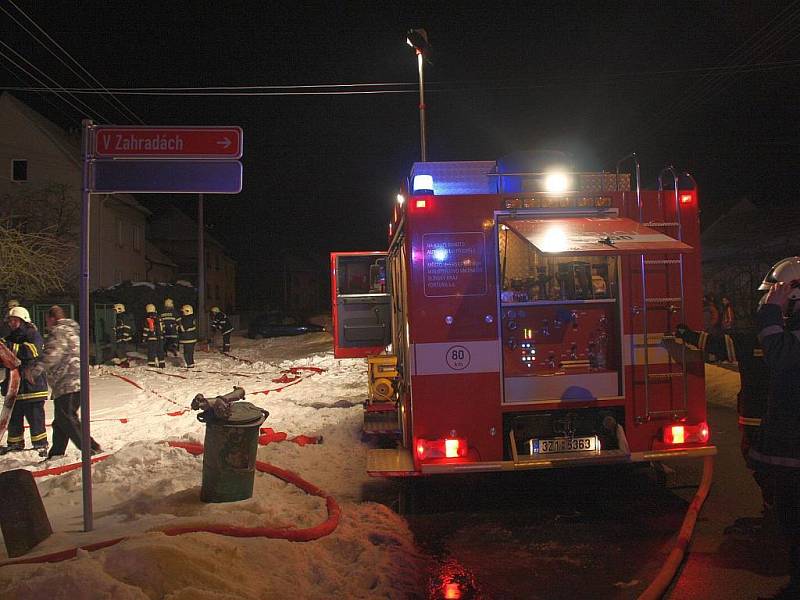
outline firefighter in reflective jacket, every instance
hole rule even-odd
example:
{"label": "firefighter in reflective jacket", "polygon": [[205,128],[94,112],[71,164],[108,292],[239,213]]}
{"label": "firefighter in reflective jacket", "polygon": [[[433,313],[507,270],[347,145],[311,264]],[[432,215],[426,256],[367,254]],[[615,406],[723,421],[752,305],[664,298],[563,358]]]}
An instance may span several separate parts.
{"label": "firefighter in reflective jacket", "polygon": [[[694,331],[680,323],[676,328],[676,336],[701,350],[706,362],[737,362],[740,376],[740,388],[737,398],[738,423],[742,433],[741,442],[741,452],[749,466],[754,467],[748,457],[751,446],[758,448],[761,422],[766,410],[768,394],[769,374],[763,351],[755,331],[732,331],[726,334],[712,334]],[[754,469],[753,475],[762,492],[762,499],[765,509],[774,503],[774,493],[766,473],[761,469]]]}
{"label": "firefighter in reflective jacket", "polygon": [[[48,396],[47,376],[43,373],[35,377],[21,379],[18,395],[9,421],[7,445],[0,449],[0,453],[24,450],[24,419],[29,423],[32,444],[42,458],[47,456],[48,443],[45,422],[44,403]],[[9,311],[8,318],[10,331],[5,343],[21,361],[20,373],[30,369],[41,360],[44,346],[43,341],[37,329],[30,321],[29,313],[24,307],[16,306]],[[5,377],[1,392],[6,395],[9,378]]]}
{"label": "firefighter in reflective jacket", "polygon": [[764,349],[764,357],[770,372],[770,390],[766,413],[763,421],[761,447],[751,449],[750,457],[770,470],[775,482],[775,506],[777,516],[790,547],[790,583],[774,598],[800,598],[800,301],[800,257],[792,257],[775,266],[772,273],[777,280],[771,287],[758,311],[759,339]]}
{"label": "firefighter in reflective jacket", "polygon": [[148,360],[148,366],[162,368],[166,367],[163,340],[163,329],[161,321],[154,305],[149,303],[145,308],[146,314],[142,331],[142,340],[147,344]]}
{"label": "firefighter in reflective jacket", "polygon": [[177,329],[179,340],[183,347],[183,353],[187,368],[192,368],[195,366],[194,359],[194,349],[197,342],[197,328],[192,306],[184,304],[181,308],[181,315],[178,320]]}
{"label": "firefighter in reflective jacket", "polygon": [[115,358],[111,361],[115,364],[126,367],[129,366],[127,353],[133,341],[134,323],[132,315],[126,312],[125,306],[120,303],[114,304],[114,309],[116,316],[114,329],[116,346],[115,351]]}
{"label": "firefighter in reflective jacket", "polygon": [[230,352],[230,337],[233,330],[233,327],[229,318],[219,307],[214,306],[210,308],[211,318],[211,325],[212,329],[221,332],[223,340],[222,352]]}
{"label": "firefighter in reflective jacket", "polygon": [[164,339],[164,349],[165,353],[171,352],[175,356],[177,356],[178,344],[178,332],[177,328],[178,320],[178,316],[175,309],[173,300],[170,298],[165,298],[162,311],[160,317],[162,323]]}

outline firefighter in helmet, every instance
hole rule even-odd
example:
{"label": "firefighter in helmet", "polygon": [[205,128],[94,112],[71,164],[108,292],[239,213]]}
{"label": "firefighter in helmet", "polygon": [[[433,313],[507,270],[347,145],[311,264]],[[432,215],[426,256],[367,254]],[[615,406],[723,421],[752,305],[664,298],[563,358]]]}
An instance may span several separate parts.
{"label": "firefighter in helmet", "polygon": [[178,315],[175,309],[174,302],[171,298],[165,298],[160,316],[164,333],[164,349],[165,353],[171,353],[177,357],[178,343],[178,336],[177,325]]}
{"label": "firefighter in helmet", "polygon": [[194,359],[194,349],[197,342],[197,328],[192,306],[187,304],[181,307],[181,315],[178,320],[177,329],[179,340],[183,347],[183,353],[187,368],[192,368],[195,366]]}
{"label": "firefighter in helmet", "polygon": [[148,366],[162,368],[166,368],[163,340],[164,340],[162,323],[154,304],[147,304],[145,308],[145,317],[142,332],[142,340],[147,344],[148,362]]}
{"label": "firefighter in helmet", "polygon": [[10,334],[11,330],[8,321],[8,311],[15,307],[21,305],[17,299],[9,299],[7,303],[7,309],[6,313],[3,317],[2,321],[0,321],[0,339],[4,339]]}
{"label": "firefighter in helmet", "polygon": [[800,257],[794,255],[776,263],[765,278],[760,289],[768,289],[757,312],[759,331],[758,337],[764,349],[764,359],[769,369],[769,391],[766,412],[763,418],[760,445],[750,449],[750,458],[770,473],[775,487],[775,512],[790,548],[790,582],[774,598],[800,598],[800,430],[798,426],[800,420],[800,309]]}
{"label": "firefighter in helmet", "polygon": [[[20,386],[8,426],[7,446],[0,448],[0,454],[24,450],[24,419],[30,425],[30,436],[33,447],[43,457],[47,457],[48,441],[45,426],[45,417],[44,404],[49,394],[46,375],[42,373],[36,376],[25,377],[21,379]],[[21,306],[15,306],[8,312],[8,320],[11,331],[4,343],[21,360],[20,373],[32,368],[41,361],[44,349],[44,343],[36,327],[31,322],[28,310]],[[5,377],[1,389],[4,396],[8,391],[9,377]]]}
{"label": "firefighter in helmet", "polygon": [[121,303],[114,304],[115,320],[114,333],[115,331],[115,358],[111,360],[114,364],[125,367],[129,367],[128,352],[133,342],[134,326],[134,321],[132,315],[126,311],[125,305]]}
{"label": "firefighter in helmet", "polygon": [[223,353],[230,352],[230,337],[233,330],[233,327],[230,320],[227,315],[216,306],[210,307],[211,321],[211,326],[214,331],[219,331],[222,335],[223,342],[222,351]]}

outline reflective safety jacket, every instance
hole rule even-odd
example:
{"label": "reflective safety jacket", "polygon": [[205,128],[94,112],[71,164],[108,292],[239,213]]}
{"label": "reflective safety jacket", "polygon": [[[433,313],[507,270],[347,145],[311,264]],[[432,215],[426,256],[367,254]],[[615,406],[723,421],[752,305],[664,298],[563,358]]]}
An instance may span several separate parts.
{"label": "reflective safety jacket", "polygon": [[159,317],[156,313],[150,313],[145,316],[142,332],[142,342],[159,341],[163,341],[163,328],[162,323]]}
{"label": "reflective safety jacket", "polygon": [[[44,346],[42,338],[35,326],[29,323],[23,322],[21,326],[9,334],[5,341],[6,345],[21,360],[20,373],[25,372],[28,368],[32,368],[41,361],[44,350]],[[42,373],[34,377],[33,385],[25,377],[21,377],[19,392],[17,396],[17,401],[45,401],[49,395],[46,374]],[[5,396],[7,390],[9,378],[7,375],[0,389]]]}
{"label": "reflective safety jacket", "polygon": [[133,317],[130,313],[124,312],[116,314],[116,320],[114,329],[116,342],[120,343],[133,341],[134,325]]}
{"label": "reflective safety jacket", "polygon": [[183,315],[178,320],[177,328],[179,341],[185,344],[197,343],[197,332],[196,321],[194,315]]}
{"label": "reflective safety jacket", "polygon": [[165,307],[159,315],[162,325],[164,338],[176,338],[178,334],[177,330],[178,316],[174,309]]}
{"label": "reflective safety jacket", "polygon": [[760,330],[758,336],[764,350],[764,358],[769,368],[769,395],[766,413],[762,422],[761,443],[759,449],[751,448],[750,459],[767,466],[774,468],[800,469],[800,321],[794,319],[785,326],[781,307],[773,304],[765,304],[758,310],[757,319]]}
{"label": "reflective safety jacket", "polygon": [[216,330],[221,332],[223,335],[230,334],[234,329],[228,317],[224,312],[221,311],[214,314],[211,324],[212,328]]}
{"label": "reflective safety jacket", "polygon": [[755,331],[739,330],[723,334],[709,334],[688,329],[679,337],[702,350],[706,362],[737,362],[740,376],[740,388],[737,399],[737,405],[740,425],[753,426],[760,426],[767,406],[769,379],[769,370],[764,358],[764,352]]}

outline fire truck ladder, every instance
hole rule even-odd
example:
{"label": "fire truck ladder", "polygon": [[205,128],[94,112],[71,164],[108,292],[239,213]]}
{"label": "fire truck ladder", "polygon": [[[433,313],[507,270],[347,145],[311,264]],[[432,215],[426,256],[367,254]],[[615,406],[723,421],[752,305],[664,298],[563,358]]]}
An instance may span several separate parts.
{"label": "fire truck ladder", "polygon": [[[645,254],[640,255],[640,265],[642,302],[639,310],[642,316],[643,378],[645,411],[643,415],[636,415],[637,422],[648,421],[654,417],[676,418],[686,414],[688,405],[688,392],[686,347],[682,344],[681,349],[680,371],[673,370],[673,357],[669,356],[669,370],[665,373],[650,373],[650,348],[661,347],[660,342],[669,337],[658,334],[651,340],[648,324],[648,306],[654,304],[653,309],[661,309],[680,313],[681,322],[685,322],[685,306],[684,261],[682,254],[678,253],[676,258],[648,259]],[[664,199],[663,178],[666,173],[671,173],[674,185],[675,197],[675,221],[644,221],[644,209],[641,198],[640,181],[640,164],[634,152],[617,162],[617,176],[621,164],[625,161],[631,159],[635,165],[637,207],[639,215],[639,222],[648,227],[675,231],[674,238],[681,241],[683,237],[678,188],[680,179],[673,166],[669,166],[662,170],[658,178],[658,203],[663,215],[664,210]],[[648,297],[647,292],[648,266],[663,266],[678,265],[680,295],[676,297]],[[682,405],[677,408],[673,407],[669,410],[652,411],[650,400],[650,383],[671,383],[674,378],[682,378]],[[632,367],[635,373],[636,359],[636,344],[631,353]],[[695,180],[687,173],[683,175],[688,177],[696,188]]]}

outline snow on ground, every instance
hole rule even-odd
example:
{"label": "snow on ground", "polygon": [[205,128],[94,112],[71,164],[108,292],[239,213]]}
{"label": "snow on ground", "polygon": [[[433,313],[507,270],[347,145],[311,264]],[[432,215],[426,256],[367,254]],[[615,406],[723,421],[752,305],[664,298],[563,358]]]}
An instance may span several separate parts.
{"label": "snow on ground", "polygon": [[709,364],[705,364],[705,386],[707,402],[714,405],[736,408],[737,404],[737,396],[740,386],[740,381],[739,372],[733,369]]}
{"label": "snow on ground", "polygon": [[[332,357],[329,333],[254,341],[234,336],[232,353],[250,363],[211,353],[198,352],[195,372],[181,368],[179,359],[168,358],[168,368],[161,373],[142,365],[131,368],[95,367],[91,372],[92,435],[111,456],[93,466],[94,532],[82,533],[82,492],[80,471],[36,479],[55,533],[35,549],[37,555],[112,538],[128,536],[123,543],[61,563],[0,567],[0,598],[144,598],[195,599],[284,597],[325,598],[407,597],[423,587],[419,579],[421,559],[405,521],[383,505],[361,501],[361,491],[368,479],[365,470],[366,447],[360,441],[362,402],[366,393],[366,363],[362,360],[337,360]],[[343,509],[338,528],[331,535],[305,544],[265,538],[231,538],[202,532],[170,537],[156,531],[159,527],[205,524],[306,528],[323,522],[327,517],[325,501],[269,475],[257,473],[253,498],[236,503],[206,504],[199,500],[202,459],[162,443],[170,438],[203,442],[204,428],[192,410],[172,417],[187,408],[197,392],[209,397],[232,390],[234,385],[244,387],[247,401],[270,411],[264,426],[290,435],[323,435],[323,444],[302,446],[286,442],[259,447],[258,459],[292,471],[331,494]],[[41,464],[33,451],[0,457],[0,471],[24,467],[34,470],[79,462],[79,452],[70,445],[67,456]],[[319,367],[326,371],[301,370],[286,374],[295,367]],[[281,384],[272,380],[300,375],[300,379]],[[141,390],[113,375],[126,377],[145,389]]]}

